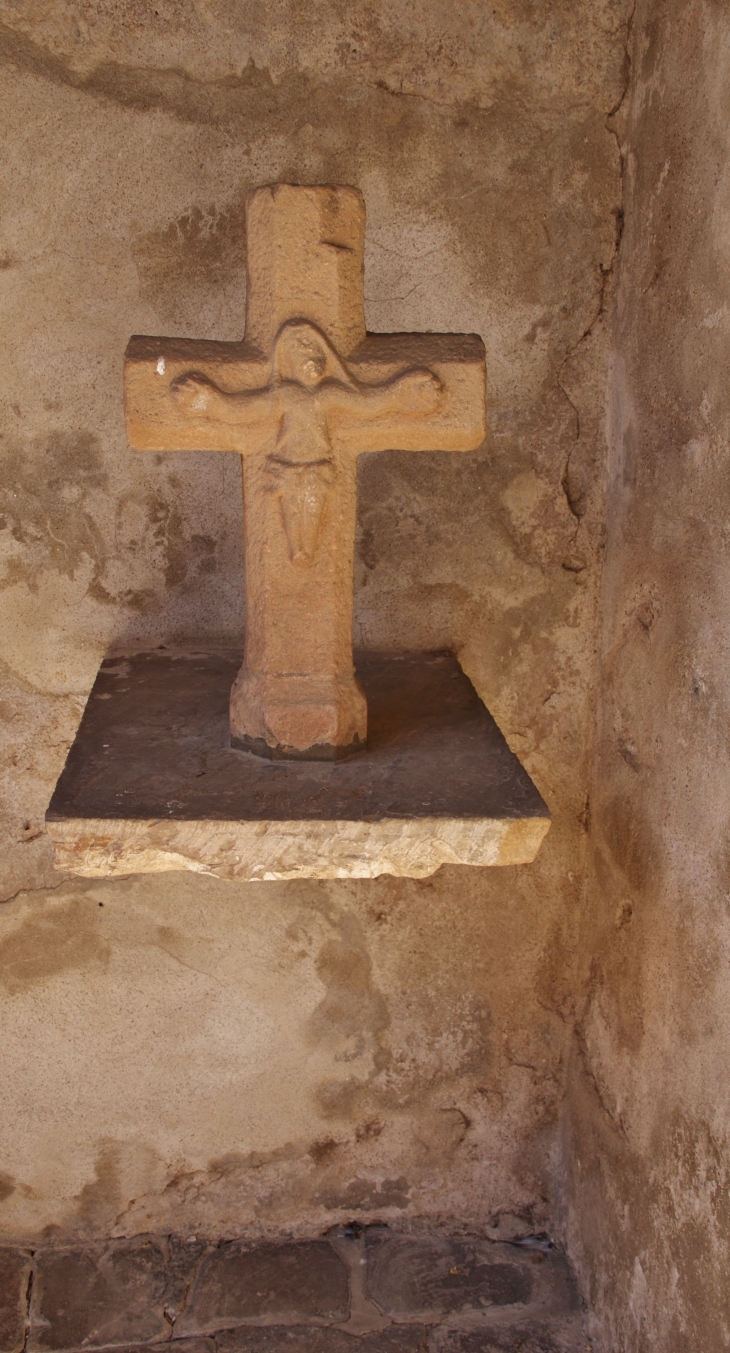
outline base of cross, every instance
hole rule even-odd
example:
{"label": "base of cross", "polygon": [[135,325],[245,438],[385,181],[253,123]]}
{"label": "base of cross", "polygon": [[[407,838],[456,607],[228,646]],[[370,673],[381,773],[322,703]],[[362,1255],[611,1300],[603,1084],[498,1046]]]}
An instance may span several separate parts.
{"label": "base of cross", "polygon": [[271,760],[280,761],[311,761],[334,762],[342,761],[364,750],[366,743],[358,738],[346,745],[336,745],[328,743],[319,743],[302,750],[283,745],[272,746],[263,738],[256,738],[245,736],[236,736],[232,734],[229,742],[233,749],[245,752]]}
{"label": "base of cross", "polygon": [[229,710],[232,747],[272,760],[301,761],[339,761],[363,750],[367,742],[368,718],[367,700],[357,680],[350,661],[341,670],[330,673],[269,673],[253,671],[244,663],[232,686]]}
{"label": "base of cross", "polygon": [[46,816],[57,869],[89,878],[182,869],[237,880],[368,877],[386,874],[424,878],[446,863],[479,866],[523,864],[533,860],[551,823],[546,806],[452,653],[355,653],[356,678],[368,705],[368,744],[345,760],[285,759],[276,759],[276,748],[231,748],[228,714],[229,692],[241,655],[227,651],[158,651],[115,656],[103,662]]}

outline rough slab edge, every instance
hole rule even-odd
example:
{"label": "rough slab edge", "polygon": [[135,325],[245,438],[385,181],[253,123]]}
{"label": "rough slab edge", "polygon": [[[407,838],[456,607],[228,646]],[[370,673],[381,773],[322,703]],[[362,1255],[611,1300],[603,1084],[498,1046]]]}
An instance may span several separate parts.
{"label": "rough slab edge", "polygon": [[286,880],[304,878],[371,878],[386,874],[420,879],[432,875],[441,865],[508,866],[532,862],[551,823],[548,817],[501,819],[424,817],[417,819],[388,819],[377,821],[258,821],[71,819],[50,821],[46,825],[54,847],[55,869],[88,878],[184,870],[240,881]]}

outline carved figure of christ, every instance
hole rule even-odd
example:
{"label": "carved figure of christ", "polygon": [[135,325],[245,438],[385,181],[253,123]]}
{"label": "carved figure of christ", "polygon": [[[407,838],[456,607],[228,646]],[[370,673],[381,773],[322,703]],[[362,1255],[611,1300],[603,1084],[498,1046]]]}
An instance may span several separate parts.
{"label": "carved figure of christ", "polygon": [[247,202],[248,266],[246,333],[242,343],[136,338],[130,342],[124,367],[128,437],[135,450],[233,450],[243,457],[246,620],[244,662],[231,693],[230,720],[233,745],[269,756],[337,759],[366,742],[367,706],[354,674],[351,641],[356,510],[356,461],[362,451],[475,450],[485,434],[485,367],[482,340],[472,335],[365,335],[363,295],[364,204],[357,189],[278,185],[253,192]]}

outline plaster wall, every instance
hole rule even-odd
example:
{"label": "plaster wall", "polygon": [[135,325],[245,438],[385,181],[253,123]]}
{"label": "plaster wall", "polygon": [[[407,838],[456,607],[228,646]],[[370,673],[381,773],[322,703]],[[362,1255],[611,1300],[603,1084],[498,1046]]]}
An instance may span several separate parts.
{"label": "plaster wall", "polygon": [[582,1004],[571,1056],[566,1157],[570,1172],[568,1239],[592,1314],[595,1345],[606,1353],[721,1351],[730,1345],[728,1165],[730,1158],[730,987],[728,690],[730,614],[728,460],[730,440],[730,175],[726,134],[730,115],[730,32],[727,5],[706,0],[640,1],[635,19],[631,92],[621,133],[626,159],[626,217],[611,360],[606,561],[602,602],[599,726],[591,800],[591,869],[584,910]]}
{"label": "plaster wall", "polygon": [[[201,1228],[212,1233],[311,1227],[352,1216],[478,1224],[501,1236],[551,1225],[560,1103],[572,1016],[594,678],[598,562],[602,542],[606,317],[621,220],[621,166],[614,117],[626,88],[627,0],[360,3],[208,0],[140,3],[0,2],[2,380],[2,577],[3,897],[0,924],[1,1076],[13,1106],[0,1123],[0,1239]],[[124,442],[121,357],[132,332],[239,338],[244,314],[244,192],[274,180],[356,183],[367,200],[366,315],[372,330],[477,330],[486,342],[490,389],[489,438],[477,453],[361,458],[355,640],[381,648],[453,647],[554,813],[553,829],[533,867],[496,870],[443,869],[430,880],[243,886],[172,874],[93,885],[54,875],[42,817],[102,655],[111,647],[241,637],[241,466],[226,454],[133,455]]]}

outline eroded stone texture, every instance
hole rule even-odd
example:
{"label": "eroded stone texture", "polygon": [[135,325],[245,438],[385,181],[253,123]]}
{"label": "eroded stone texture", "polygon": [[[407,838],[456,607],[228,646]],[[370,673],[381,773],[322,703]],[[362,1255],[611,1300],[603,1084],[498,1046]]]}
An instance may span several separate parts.
{"label": "eroded stone texture", "polygon": [[0,1348],[3,1353],[20,1353],[25,1344],[26,1330],[27,1298],[31,1263],[30,1255],[18,1250],[2,1248],[0,1252]]}
{"label": "eroded stone texture", "polygon": [[580,1320],[576,1317],[573,1321],[547,1322],[526,1322],[499,1329],[480,1330],[468,1329],[436,1331],[433,1337],[433,1353],[591,1353],[592,1345],[586,1342],[586,1336]]}
{"label": "eroded stone texture", "polygon": [[457,1241],[417,1238],[391,1238],[374,1232],[368,1234],[368,1294],[383,1312],[395,1318],[402,1318],[412,1312],[432,1318],[467,1310],[527,1303],[532,1295],[531,1273],[526,1265],[517,1263],[508,1249],[494,1254],[494,1247],[487,1244],[481,1247]]}
{"label": "eroded stone texture", "polygon": [[332,1328],[301,1328],[270,1330],[265,1329],[224,1331],[216,1339],[216,1346],[220,1353],[352,1353],[353,1346],[362,1353],[429,1353],[429,1331],[422,1326],[389,1327],[376,1333],[358,1336],[355,1346],[351,1335]]}
{"label": "eroded stone texture", "polygon": [[175,1330],[182,1334],[199,1333],[262,1319],[278,1324],[312,1320],[327,1322],[346,1320],[349,1306],[349,1289],[347,1268],[327,1241],[311,1241],[285,1246],[243,1247],[235,1243],[221,1245],[206,1256],[198,1273],[185,1310]]}
{"label": "eroded stone texture", "polygon": [[[581,1323],[564,1291],[568,1272],[564,1258],[536,1236],[530,1253],[475,1238],[390,1236],[382,1225],[372,1230],[351,1225],[330,1230],[328,1237],[293,1244],[249,1243],[140,1235],[115,1245],[40,1246],[33,1255],[33,1276],[29,1282],[30,1255],[20,1255],[25,1265],[22,1310],[25,1316],[26,1294],[32,1293],[28,1347],[42,1353],[70,1353],[83,1348],[113,1348],[128,1353],[169,1343],[181,1353],[348,1353],[355,1345],[369,1353],[494,1353],[514,1349],[529,1353],[575,1353]],[[525,1302],[495,1301],[495,1271],[503,1269],[505,1256],[515,1269],[526,1273],[537,1258],[541,1262],[540,1277]],[[381,1313],[366,1293],[371,1281],[383,1299],[384,1259],[388,1256],[387,1292],[398,1294],[396,1318]],[[467,1273],[456,1301],[444,1298],[444,1263],[449,1261],[453,1295],[461,1273]],[[439,1303],[424,1301],[430,1266]],[[161,1307],[166,1327],[161,1337],[156,1325]],[[25,1347],[25,1320],[21,1320],[21,1347]]]}
{"label": "eroded stone texture", "polygon": [[380,1310],[397,1321],[417,1312],[421,1318],[436,1320],[448,1315],[482,1313],[496,1308],[515,1306],[542,1307],[546,1315],[564,1314],[576,1307],[574,1284],[563,1254],[548,1248],[527,1249],[480,1240],[416,1236],[394,1236],[374,1226],[366,1232],[367,1293]]}
{"label": "eroded stone texture", "polygon": [[[216,1342],[209,1338],[192,1338],[180,1340],[177,1346],[177,1353],[216,1353]],[[150,1344],[127,1344],[115,1346],[115,1353],[137,1353],[141,1353],[144,1349],[149,1348]]]}
{"label": "eroded stone texture", "polygon": [[35,1259],[28,1350],[63,1350],[161,1339],[168,1332],[163,1312],[166,1287],[165,1257],[159,1243],[117,1242],[99,1250],[80,1248],[41,1252]]}

